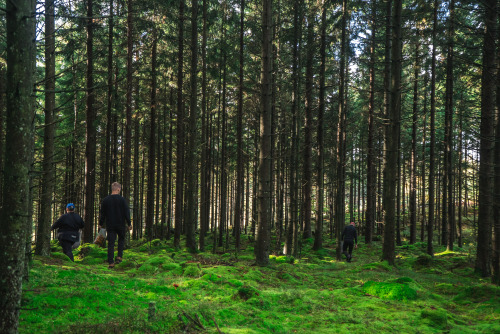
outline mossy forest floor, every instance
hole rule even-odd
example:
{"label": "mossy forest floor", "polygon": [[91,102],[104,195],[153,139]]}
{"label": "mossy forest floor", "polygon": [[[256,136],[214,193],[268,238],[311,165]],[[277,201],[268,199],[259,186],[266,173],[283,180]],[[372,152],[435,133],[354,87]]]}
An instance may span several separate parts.
{"label": "mossy forest floor", "polygon": [[[233,251],[221,254],[204,253],[190,254],[184,250],[174,251],[171,242],[155,240],[147,243],[133,242],[131,248],[125,251],[123,262],[111,270],[105,263],[106,251],[94,245],[85,244],[75,251],[75,264],[61,253],[61,248],[54,243],[51,258],[35,257],[31,269],[29,283],[23,285],[22,308],[20,318],[20,333],[488,333],[500,333],[500,289],[473,273],[473,246],[449,252],[437,246],[434,259],[425,255],[425,243],[397,247],[396,267],[380,262],[381,242],[375,242],[371,245],[360,244],[354,252],[352,263],[336,262],[334,244],[328,242],[323,250],[311,251],[312,239],[303,244],[300,259],[272,255],[269,267],[256,267],[251,243],[244,244],[237,257]],[[155,308],[154,314],[148,315],[151,305]]]}

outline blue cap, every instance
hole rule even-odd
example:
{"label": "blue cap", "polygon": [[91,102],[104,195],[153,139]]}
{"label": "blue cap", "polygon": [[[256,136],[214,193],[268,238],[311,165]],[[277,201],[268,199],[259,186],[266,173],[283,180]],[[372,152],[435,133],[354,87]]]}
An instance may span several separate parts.
{"label": "blue cap", "polygon": [[74,206],[75,207],[73,203],[69,203],[66,205],[66,209],[69,209],[70,211],[74,210]]}

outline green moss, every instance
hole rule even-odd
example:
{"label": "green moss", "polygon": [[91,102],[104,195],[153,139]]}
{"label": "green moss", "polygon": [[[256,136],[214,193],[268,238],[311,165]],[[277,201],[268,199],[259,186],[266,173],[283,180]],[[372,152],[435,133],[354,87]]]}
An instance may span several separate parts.
{"label": "green moss", "polygon": [[244,285],[237,289],[237,296],[242,299],[245,300],[247,300],[251,298],[256,297],[260,295],[260,292],[254,287],[250,285],[246,284],[244,284]]}
{"label": "green moss", "polygon": [[150,264],[144,263],[146,264],[141,265],[138,269],[139,272],[146,274],[154,274],[154,273],[159,271],[159,268],[154,266]]}
{"label": "green moss", "polygon": [[201,275],[201,271],[199,267],[198,266],[194,264],[189,264],[184,270],[183,275],[189,277],[198,277]]}
{"label": "green moss", "polygon": [[246,280],[258,282],[262,282],[264,278],[263,274],[262,273],[259,269],[251,269],[244,275],[244,279]]}
{"label": "green moss", "polygon": [[70,258],[65,254],[58,252],[53,252],[52,254],[51,252],[51,257],[65,261],[69,261],[71,262]]}
{"label": "green moss", "polygon": [[448,319],[446,311],[442,310],[434,310],[430,309],[432,310],[422,310],[420,316],[422,320],[422,323],[434,328],[441,330],[447,329],[446,328],[448,323],[447,319]]}
{"label": "green moss", "polygon": [[387,261],[381,261],[383,262],[378,262],[370,263],[363,265],[363,269],[366,270],[374,270],[391,271],[392,269],[392,268],[388,263]]}
{"label": "green moss", "polygon": [[415,300],[417,297],[417,291],[409,286],[408,284],[403,283],[381,282],[367,281],[363,286],[363,292],[367,294],[372,295],[379,297],[383,299],[398,300]]}
{"label": "green moss", "polygon": [[499,298],[500,294],[500,287],[489,284],[480,284],[482,285],[471,286],[464,288],[454,299],[455,302],[463,303],[476,302],[483,302],[487,301],[494,300],[498,303]]}

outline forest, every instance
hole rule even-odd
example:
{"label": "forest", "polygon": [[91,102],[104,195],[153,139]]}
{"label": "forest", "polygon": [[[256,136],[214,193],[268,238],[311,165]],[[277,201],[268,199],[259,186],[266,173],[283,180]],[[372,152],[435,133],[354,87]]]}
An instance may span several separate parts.
{"label": "forest", "polygon": [[[0,2],[0,333],[301,333],[382,332],[435,333],[500,332],[500,5],[499,0],[259,0],[8,0]],[[99,231],[101,201],[112,192],[111,183],[118,182],[130,210],[132,229],[127,233],[123,263],[108,269],[106,250],[93,243]],[[51,225],[64,213],[70,202],[85,223],[73,263],[62,251]],[[352,221],[358,234],[351,264],[343,249],[343,231]]]}

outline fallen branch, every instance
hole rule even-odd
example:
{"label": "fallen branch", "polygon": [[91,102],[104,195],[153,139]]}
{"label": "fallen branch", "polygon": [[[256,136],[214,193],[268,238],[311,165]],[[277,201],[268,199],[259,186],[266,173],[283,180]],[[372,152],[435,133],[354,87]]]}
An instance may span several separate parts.
{"label": "fallen branch", "polygon": [[220,334],[223,334],[218,325],[215,319],[215,317],[212,317],[212,321],[213,320],[215,325],[217,329]]}

